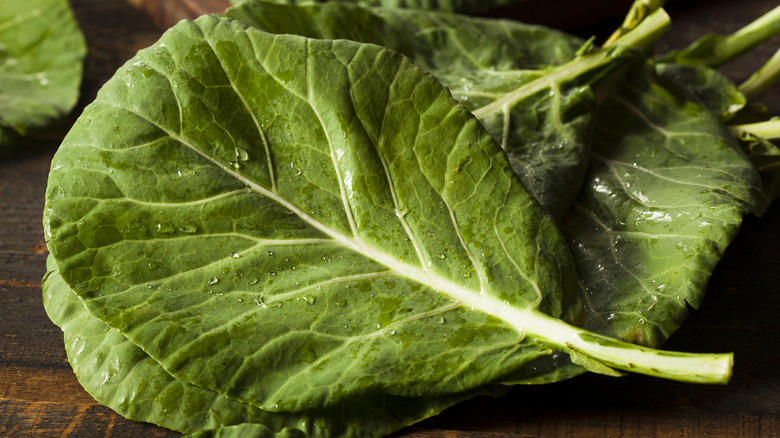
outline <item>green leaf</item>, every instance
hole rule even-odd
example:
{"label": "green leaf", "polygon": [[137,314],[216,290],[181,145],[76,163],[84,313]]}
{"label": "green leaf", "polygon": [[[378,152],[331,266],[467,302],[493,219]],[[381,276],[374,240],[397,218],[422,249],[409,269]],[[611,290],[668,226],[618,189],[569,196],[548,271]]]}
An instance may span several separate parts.
{"label": "green leaf", "polygon": [[304,436],[349,435],[376,436],[384,435],[438,413],[455,403],[482,394],[499,395],[507,391],[500,387],[484,388],[473,392],[437,398],[404,398],[388,396],[369,397],[324,410],[316,410],[305,413],[272,413],[176,379],[164,370],[161,365],[116,330],[89,314],[84,305],[62,280],[50,255],[48,262],[49,271],[43,283],[44,305],[51,320],[63,329],[68,359],[83,387],[97,400],[129,419],[148,422],[185,433],[205,431],[197,436],[229,436],[229,432],[242,436],[295,436],[293,431],[304,432]]}
{"label": "green leaf", "polygon": [[471,115],[450,98],[447,90],[402,57],[379,47],[340,41],[320,41],[248,31],[235,21],[207,17],[195,24],[183,23],[117,73],[77,123],[53,161],[45,223],[63,279],[85,300],[91,312],[128,336],[175,376],[275,410],[294,410],[327,405],[357,394],[381,390],[402,396],[447,394],[482,386],[552,349],[535,344],[533,335],[491,315],[508,305],[574,321],[579,310],[570,258],[555,226],[515,179],[502,152]]}
{"label": "green leaf", "polygon": [[732,118],[738,112],[744,108],[747,103],[745,96],[733,82],[718,72],[706,66],[658,63],[656,67],[659,79],[665,87],[671,90],[674,94],[699,103],[719,117],[724,122]]}
{"label": "green leaf", "polygon": [[86,48],[84,39],[66,0],[5,1],[0,11],[0,145],[12,143],[13,139],[34,129],[42,127],[68,113],[76,103],[82,76],[83,64]]}
{"label": "green leaf", "polygon": [[264,33],[227,18],[208,16],[182,22],[120,69],[81,116],[52,161],[43,226],[60,275],[91,313],[140,347],[175,378],[269,411],[284,412],[323,409],[368,396],[437,397],[466,392],[505,381],[540,357],[571,351],[609,367],[688,381],[725,382],[730,376],[731,356],[658,352],[610,339],[573,327],[581,314],[571,256],[554,222],[516,179],[504,152],[466,108],[457,103],[440,83],[399,54],[374,45]]}
{"label": "green leaf", "polygon": [[715,114],[684,96],[677,95],[658,82],[651,67],[633,69],[601,106],[598,113],[596,138],[587,183],[574,209],[563,224],[577,263],[588,313],[587,328],[633,342],[653,346],[659,346],[677,329],[688,314],[687,306],[699,307],[712,270],[738,229],[743,215],[752,212],[760,215],[767,203],[754,167],[739,151],[734,140]]}
{"label": "green leaf", "polygon": [[[359,7],[351,4],[334,2],[322,4],[284,5],[254,0],[229,9],[227,15],[262,30],[273,33],[289,33],[320,39],[347,39],[381,45],[404,54],[447,86],[456,98],[474,113],[493,137],[509,154],[512,166],[537,200],[558,220],[567,213],[581,185],[586,170],[591,130],[591,116],[596,102],[589,85],[618,67],[631,57],[630,52],[610,49],[579,56],[578,49],[585,43],[581,39],[548,28],[504,20],[476,18],[437,12]],[[635,34],[647,36],[630,43],[631,47],[644,46],[666,23],[662,20]]]}

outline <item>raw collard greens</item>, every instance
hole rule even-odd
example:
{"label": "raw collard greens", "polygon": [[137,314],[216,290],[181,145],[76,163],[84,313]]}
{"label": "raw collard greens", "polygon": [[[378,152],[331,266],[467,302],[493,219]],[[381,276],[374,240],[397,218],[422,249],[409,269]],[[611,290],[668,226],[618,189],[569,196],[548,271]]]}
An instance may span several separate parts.
{"label": "raw collard greens", "polygon": [[81,82],[86,45],[67,0],[27,0],[23,1],[5,1],[0,9],[0,146],[9,146],[20,136],[47,125],[70,111],[76,103]]}
{"label": "raw collard greens", "polygon": [[199,436],[383,436],[476,395],[500,396],[514,383],[549,383],[589,371],[610,375],[634,372],[691,382],[725,383],[731,374],[732,354],[693,354],[654,350],[685,320],[686,306],[700,303],[709,274],[747,212],[760,214],[767,202],[759,174],[723,122],[722,102],[732,94],[691,88],[676,75],[661,76],[644,49],[669,25],[663,10],[651,11],[602,49],[556,31],[507,21],[471,18],[436,12],[367,8],[346,4],[281,5],[257,1],[240,4],[224,16],[210,15],[178,24],[119,70],[75,124],[53,160],[43,219],[50,255],[43,300],[50,318],[64,330],[69,359],[82,384],[95,398],[127,417]]}

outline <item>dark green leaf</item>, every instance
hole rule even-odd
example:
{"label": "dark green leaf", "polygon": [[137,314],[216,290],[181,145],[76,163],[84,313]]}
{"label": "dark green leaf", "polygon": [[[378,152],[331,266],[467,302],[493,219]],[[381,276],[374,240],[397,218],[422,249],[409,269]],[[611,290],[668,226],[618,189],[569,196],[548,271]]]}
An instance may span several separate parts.
{"label": "dark green leaf", "polygon": [[589,310],[587,328],[634,342],[654,346],[660,345],[677,329],[688,314],[687,305],[699,306],[712,270],[738,229],[743,215],[750,212],[760,214],[767,205],[756,170],[739,151],[734,140],[715,114],[684,96],[677,95],[657,82],[651,68],[634,68],[603,104],[598,112],[596,140],[587,182],[575,208],[564,224],[565,233],[569,236],[583,287],[583,296]]}

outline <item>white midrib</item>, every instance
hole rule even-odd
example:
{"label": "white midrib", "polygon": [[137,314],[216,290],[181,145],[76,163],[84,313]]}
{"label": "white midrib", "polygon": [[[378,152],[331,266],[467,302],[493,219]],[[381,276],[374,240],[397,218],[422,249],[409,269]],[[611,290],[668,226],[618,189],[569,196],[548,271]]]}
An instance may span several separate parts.
{"label": "white midrib", "polygon": [[[277,193],[254,182],[194,146],[178,135],[150,120],[145,120],[167,134],[171,138],[204,158],[227,174],[242,182],[250,189],[278,203],[343,246],[372,259],[389,268],[395,274],[430,287],[453,300],[471,309],[491,316],[505,322],[522,336],[532,334],[565,351],[576,350],[617,367],[637,371],[647,370],[681,376],[693,375],[720,376],[730,374],[731,364],[730,358],[709,359],[690,357],[671,357],[654,354],[652,350],[614,341],[626,347],[612,347],[585,340],[581,335],[589,332],[570,325],[561,320],[528,308],[518,308],[487,294],[464,288],[432,272],[403,263],[396,258],[377,249],[358,239],[346,236],[322,223]],[[107,101],[100,101],[106,105],[113,106],[145,118],[140,114]],[[635,364],[641,368],[634,369]]]}
{"label": "white midrib", "polygon": [[[564,348],[568,345],[582,344],[578,335],[580,330],[561,321],[533,310],[513,307],[508,303],[495,298],[487,294],[465,288],[430,271],[406,264],[396,258],[377,249],[358,239],[346,236],[322,223],[285,198],[247,178],[230,167],[220,162],[193,145],[177,134],[153,122],[148,122],[160,129],[173,139],[191,150],[218,167],[224,172],[242,182],[253,191],[274,201],[292,212],[315,228],[332,238],[335,242],[355,252],[363,255],[387,267],[397,275],[425,285],[475,311],[481,312],[502,320],[522,335],[532,333],[544,338],[551,342]],[[104,102],[114,107],[114,103]]]}
{"label": "white midrib", "polygon": [[508,324],[522,336],[532,334],[565,351],[573,349],[623,369],[632,368],[636,366],[658,372],[681,376],[694,375],[721,375],[730,373],[731,360],[699,360],[695,357],[656,355],[653,350],[625,344],[629,348],[607,346],[585,340],[580,335],[588,332],[568,324],[561,320],[528,308],[517,308],[484,292],[480,293],[460,286],[430,271],[406,264],[358,239],[346,236],[322,223],[286,199],[246,178],[186,143],[181,142],[211,161],[229,174],[248,185],[251,189],[283,206],[346,248],[370,258],[387,267],[397,275],[425,285],[471,309],[494,317]]}
{"label": "white midrib", "polygon": [[603,63],[609,59],[603,52],[598,52],[590,56],[584,56],[562,65],[554,68],[543,76],[526,83],[521,86],[488,104],[472,111],[477,118],[481,119],[488,115],[510,107],[522,100],[540,91],[560,83],[566,79],[575,77]]}

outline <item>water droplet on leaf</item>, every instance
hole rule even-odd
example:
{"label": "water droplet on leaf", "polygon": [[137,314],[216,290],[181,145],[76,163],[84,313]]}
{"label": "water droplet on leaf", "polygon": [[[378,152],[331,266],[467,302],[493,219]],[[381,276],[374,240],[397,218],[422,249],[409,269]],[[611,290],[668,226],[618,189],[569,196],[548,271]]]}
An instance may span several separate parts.
{"label": "water droplet on leaf", "polygon": [[174,233],[175,229],[170,223],[162,222],[163,223],[158,223],[156,226],[156,230],[158,233],[165,234],[169,234]]}

